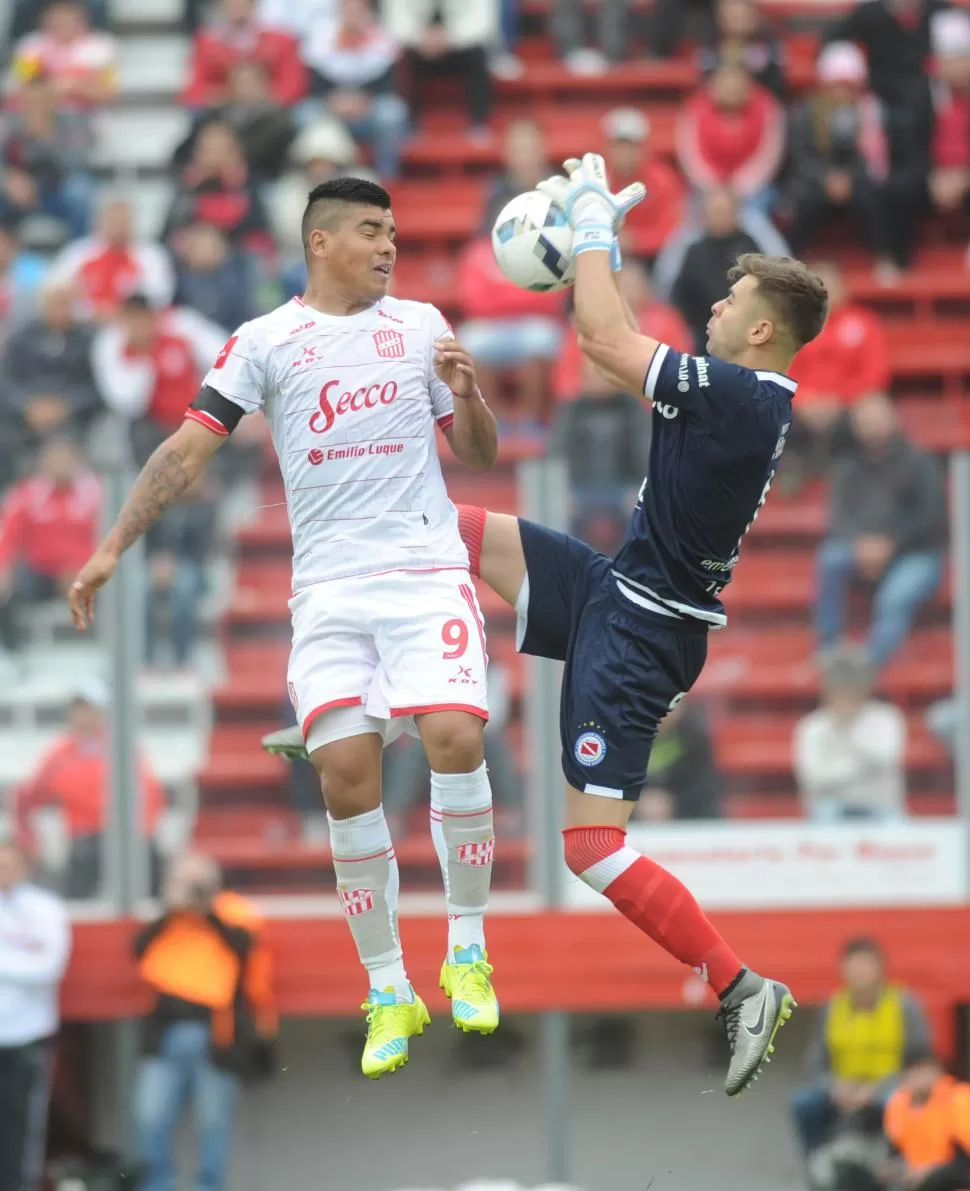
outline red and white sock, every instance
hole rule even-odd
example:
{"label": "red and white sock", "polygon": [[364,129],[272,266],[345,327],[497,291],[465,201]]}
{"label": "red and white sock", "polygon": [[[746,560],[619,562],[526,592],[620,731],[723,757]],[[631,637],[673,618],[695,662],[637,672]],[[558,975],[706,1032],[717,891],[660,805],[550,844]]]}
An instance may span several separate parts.
{"label": "red and white sock", "polygon": [[566,828],[563,832],[566,863],[571,871],[592,888],[607,897],[625,917],[676,959],[694,969],[720,997],[737,979],[743,968],[742,963],[710,922],[689,890],[675,876],[628,845],[623,829],[610,826]]}

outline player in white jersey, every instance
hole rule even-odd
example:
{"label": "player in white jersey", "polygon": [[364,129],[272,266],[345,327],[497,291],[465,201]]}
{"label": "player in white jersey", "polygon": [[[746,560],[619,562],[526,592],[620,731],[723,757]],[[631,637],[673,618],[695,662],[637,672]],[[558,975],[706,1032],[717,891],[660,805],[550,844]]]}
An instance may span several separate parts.
{"label": "player in white jersey", "polygon": [[120,555],[178,499],[247,412],[263,411],[280,461],[294,546],[292,613],[293,637],[287,684],[325,794],[339,898],[370,981],[363,1071],[374,1078],[407,1062],[409,1037],[422,1032],[429,1014],[407,979],[397,927],[398,867],[381,804],[381,748],[407,727],[421,737],[431,768],[431,830],[443,873],[448,913],[448,949],[440,977],[458,1026],[490,1034],[499,1022],[483,928],[494,846],[491,792],[483,757],[487,657],[483,623],[454,506],[447,497],[436,449],[436,426],[442,429],[456,457],[471,467],[490,467],[497,453],[496,423],[477,389],[473,362],[436,308],[386,295],[397,252],[389,195],[374,183],[346,177],[317,187],[310,195],[302,225],[309,277],[306,295],[240,327],[220,352],[182,426],[153,455],[136,481],[116,524],[75,582],[68,597],[76,626],[83,629],[92,617],[94,592],[111,577]]}

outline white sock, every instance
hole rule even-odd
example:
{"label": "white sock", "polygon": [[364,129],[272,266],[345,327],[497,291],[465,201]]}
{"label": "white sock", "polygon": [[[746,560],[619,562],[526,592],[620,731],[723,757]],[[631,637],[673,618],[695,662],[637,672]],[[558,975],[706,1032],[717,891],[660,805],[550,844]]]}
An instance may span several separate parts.
{"label": "white sock", "polygon": [[362,963],[368,973],[371,988],[384,991],[390,987],[400,999],[411,1000],[412,994],[405,969],[398,927],[399,870],[383,808],[379,808],[345,820],[335,820],[328,815],[328,820],[338,896]]}
{"label": "white sock", "polygon": [[453,961],[455,949],[477,945],[485,951],[484,916],[488,901],[495,843],[491,791],[485,762],[475,772],[463,774],[431,774],[431,833],[444,881],[448,919],[448,958]]}

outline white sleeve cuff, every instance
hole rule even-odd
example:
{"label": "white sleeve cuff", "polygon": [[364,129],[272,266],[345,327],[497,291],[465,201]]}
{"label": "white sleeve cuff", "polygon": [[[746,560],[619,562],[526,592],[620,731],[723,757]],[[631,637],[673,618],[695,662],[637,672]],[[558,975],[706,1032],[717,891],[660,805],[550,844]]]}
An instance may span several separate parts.
{"label": "white sleeve cuff", "polygon": [[644,395],[652,401],[654,398],[655,388],[659,378],[661,368],[671,348],[663,344],[659,344],[654,353],[644,383]]}

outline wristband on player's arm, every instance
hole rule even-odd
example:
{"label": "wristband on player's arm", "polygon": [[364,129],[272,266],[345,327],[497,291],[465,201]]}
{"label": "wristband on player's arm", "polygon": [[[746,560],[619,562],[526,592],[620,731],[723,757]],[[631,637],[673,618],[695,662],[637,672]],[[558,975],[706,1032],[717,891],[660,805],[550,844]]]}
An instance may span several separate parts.
{"label": "wristband on player's arm", "polygon": [[573,255],[578,255],[587,251],[612,251],[612,245],[615,238],[612,226],[608,225],[592,224],[584,226],[580,226],[575,229],[572,244]]}

